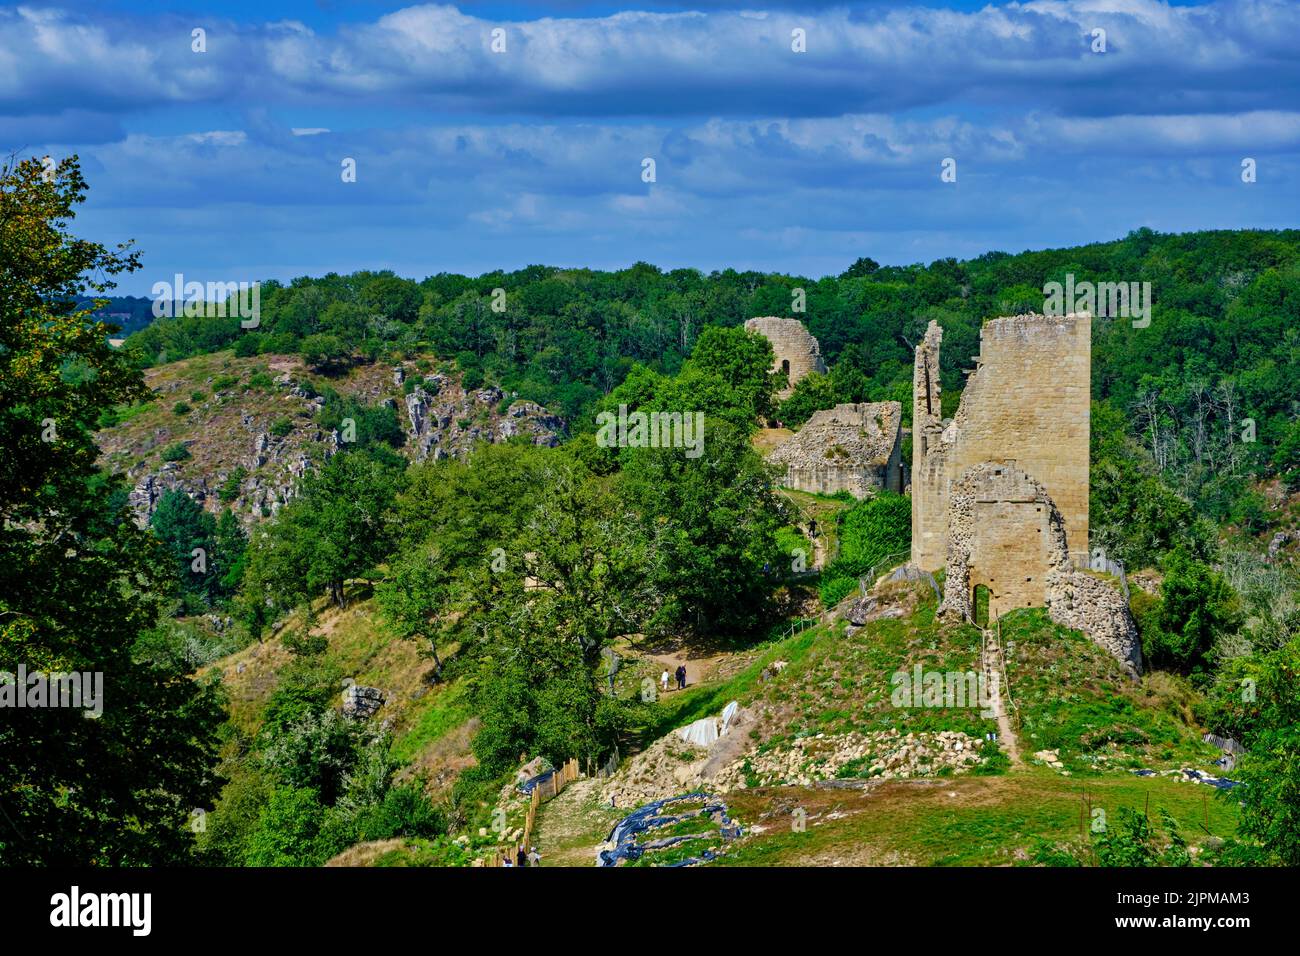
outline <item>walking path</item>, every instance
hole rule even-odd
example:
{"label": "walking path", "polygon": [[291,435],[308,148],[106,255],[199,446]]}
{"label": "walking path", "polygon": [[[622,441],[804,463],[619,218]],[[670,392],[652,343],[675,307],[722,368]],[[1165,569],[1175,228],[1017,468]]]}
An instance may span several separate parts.
{"label": "walking path", "polygon": [[986,685],[993,691],[993,708],[998,728],[999,741],[1014,766],[1020,766],[1022,762],[1008,707],[1011,689],[1007,685],[1005,663],[1002,650],[996,633],[989,629],[982,629],[983,637],[982,663]]}

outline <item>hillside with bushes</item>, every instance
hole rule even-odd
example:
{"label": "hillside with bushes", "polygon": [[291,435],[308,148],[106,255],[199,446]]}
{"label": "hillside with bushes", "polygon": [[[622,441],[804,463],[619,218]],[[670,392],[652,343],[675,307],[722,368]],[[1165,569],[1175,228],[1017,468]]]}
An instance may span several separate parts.
{"label": "hillside with bushes", "polygon": [[[466,865],[497,858],[530,812],[518,785],[574,760],[585,776],[536,814],[550,861],[586,862],[630,801],[715,784],[748,837],[702,862],[835,862],[857,841],[880,863],[1300,864],[1297,527],[1300,233],[1277,232],[1150,233],[1078,248],[887,268],[865,259],[826,279],[636,267],[612,273],[539,267],[472,278],[439,274],[419,282],[370,271],[265,285],[258,329],[220,318],[156,320],[115,350],[82,302],[140,264],[135,253],[78,241],[66,229],[86,187],[71,159],[53,184],[34,161],[5,172],[3,238],[40,281],[0,274],[0,440],[11,453],[0,462],[0,646],[5,658],[105,674],[114,706],[97,722],[54,710],[0,726],[7,777],[0,860],[31,865],[319,865],[332,861]],[[908,549],[905,497],[857,503],[784,491],[754,445],[761,421],[843,401],[911,400],[912,344],[930,319],[944,326],[944,405],[950,412],[984,318],[1042,307],[1042,284],[1065,276],[1153,282],[1152,324],[1100,318],[1094,325],[1090,543],[1123,562],[1149,673],[1131,685],[1091,643],[1028,609],[1001,620],[1009,701],[995,713],[996,742],[978,710],[896,702],[894,678],[915,668],[973,674],[990,667],[978,629],[935,622],[930,582],[886,579]],[[770,344],[741,327],[748,316],[787,313],[797,287],[832,370],[781,404]],[[597,413],[698,411],[706,437],[698,451],[597,441]],[[708,767],[674,733],[736,702],[737,733]],[[1205,732],[1234,740],[1233,793],[1212,803],[1202,777],[1220,772]],[[1067,832],[1090,799],[1111,799],[1114,827],[1073,841]],[[803,800],[819,841],[800,844],[777,823]],[[687,664],[687,690],[655,692],[656,677],[671,664]],[[1195,804],[1214,843],[1188,832]],[[85,765],[114,768],[110,779],[79,773]],[[1144,792],[1157,808],[1130,815]]]}

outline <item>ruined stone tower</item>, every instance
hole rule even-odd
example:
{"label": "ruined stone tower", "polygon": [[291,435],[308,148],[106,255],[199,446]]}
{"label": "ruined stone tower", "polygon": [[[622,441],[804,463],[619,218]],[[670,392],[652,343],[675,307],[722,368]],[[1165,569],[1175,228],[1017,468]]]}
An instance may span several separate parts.
{"label": "ruined stone tower", "polygon": [[1086,315],[1056,316],[1025,315],[991,320],[982,328],[980,353],[969,376],[954,418],[946,423],[940,413],[939,357],[942,329],[932,321],[916,353],[914,369],[913,529],[912,564],[933,571],[946,563],[950,489],[972,466],[991,461],[1017,468],[1042,485],[1062,515],[1071,564],[1086,566],[1088,551],[1090,384],[1090,318]]}
{"label": "ruined stone tower", "polygon": [[745,322],[745,330],[763,335],[771,343],[774,354],[773,371],[785,371],[788,376],[788,386],[775,394],[779,400],[789,396],[798,380],[811,372],[825,373],[827,369],[821,355],[819,343],[798,319],[773,317],[755,317]]}
{"label": "ruined stone tower", "polygon": [[987,588],[989,621],[1015,608],[1045,607],[1053,621],[1082,631],[1113,654],[1135,676],[1143,664],[1135,625],[1123,595],[1104,579],[1088,574],[1088,517],[1090,401],[1090,317],[1084,314],[1063,316],[1026,315],[990,320],[982,328],[980,350],[952,421],[943,421],[940,408],[939,360],[942,329],[932,321],[915,354],[912,501],[912,564],[926,570],[947,570],[939,615],[973,619],[978,588]]}

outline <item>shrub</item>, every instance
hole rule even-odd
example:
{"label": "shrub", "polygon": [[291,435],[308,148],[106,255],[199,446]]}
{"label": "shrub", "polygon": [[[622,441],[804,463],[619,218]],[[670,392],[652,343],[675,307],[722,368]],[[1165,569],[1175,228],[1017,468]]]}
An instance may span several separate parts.
{"label": "shrub", "polygon": [[203,401],[207,394],[202,390],[196,389],[190,393],[190,400],[197,403]]}
{"label": "shrub", "polygon": [[877,563],[906,551],[910,545],[911,523],[911,503],[908,497],[883,490],[874,497],[860,503],[843,513],[840,518],[840,552],[834,565],[856,576],[867,572]]}
{"label": "shrub", "polygon": [[859,584],[859,578],[852,576],[838,576],[823,579],[819,586],[819,592],[824,606],[829,608],[836,605],[856,589]]}
{"label": "shrub", "polygon": [[264,370],[258,370],[249,377],[248,386],[250,389],[267,390],[271,389],[275,386],[273,380],[268,372]]}
{"label": "shrub", "polygon": [[293,421],[287,417],[278,419],[272,423],[269,429],[270,433],[278,437],[286,437],[293,429]]}
{"label": "shrub", "polygon": [[172,462],[186,460],[190,459],[192,456],[187,447],[183,442],[176,442],[164,448],[161,454],[162,459],[167,462]]}
{"label": "shrub", "polygon": [[1202,671],[1216,637],[1236,631],[1241,623],[1240,601],[1222,573],[1195,559],[1179,546],[1162,562],[1165,573],[1158,607],[1140,601],[1135,608],[1135,617],[1141,630],[1144,653],[1153,666],[1191,673]]}
{"label": "shrub", "polygon": [[237,376],[225,374],[213,378],[212,386],[213,391],[217,392],[225,390],[237,384],[239,380]]}
{"label": "shrub", "polygon": [[259,353],[262,337],[259,333],[244,334],[236,341],[234,349],[234,354],[239,357],[252,357]]}
{"label": "shrub", "polygon": [[183,401],[179,401],[173,407],[173,413],[178,416],[183,416],[187,414],[192,410],[190,405]]}
{"label": "shrub", "polygon": [[337,336],[329,334],[315,334],[304,339],[300,346],[300,353],[308,366],[325,370],[332,369],[345,363],[350,356],[350,351]]}
{"label": "shrub", "polygon": [[232,501],[239,496],[242,481],[247,477],[248,471],[244,466],[240,465],[234,469],[229,474],[218,489],[218,496],[224,502]]}

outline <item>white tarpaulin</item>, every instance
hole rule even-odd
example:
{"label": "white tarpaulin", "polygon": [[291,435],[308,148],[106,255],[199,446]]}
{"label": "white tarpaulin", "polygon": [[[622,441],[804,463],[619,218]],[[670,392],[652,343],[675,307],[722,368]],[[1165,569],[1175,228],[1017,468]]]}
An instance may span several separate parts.
{"label": "white tarpaulin", "polygon": [[691,744],[708,747],[714,743],[721,736],[726,734],[730,723],[738,709],[738,703],[733,701],[726,706],[722,713],[720,730],[718,718],[708,717],[697,720],[691,724],[676,730],[677,735],[684,741]]}
{"label": "white tarpaulin", "polygon": [[722,713],[722,726],[720,732],[720,736],[726,734],[730,723],[738,709],[738,702],[732,701],[725,706]]}
{"label": "white tarpaulin", "polygon": [[691,744],[708,747],[718,739],[718,731],[717,718],[707,717],[695,721],[685,727],[677,729],[676,733],[684,741]]}

